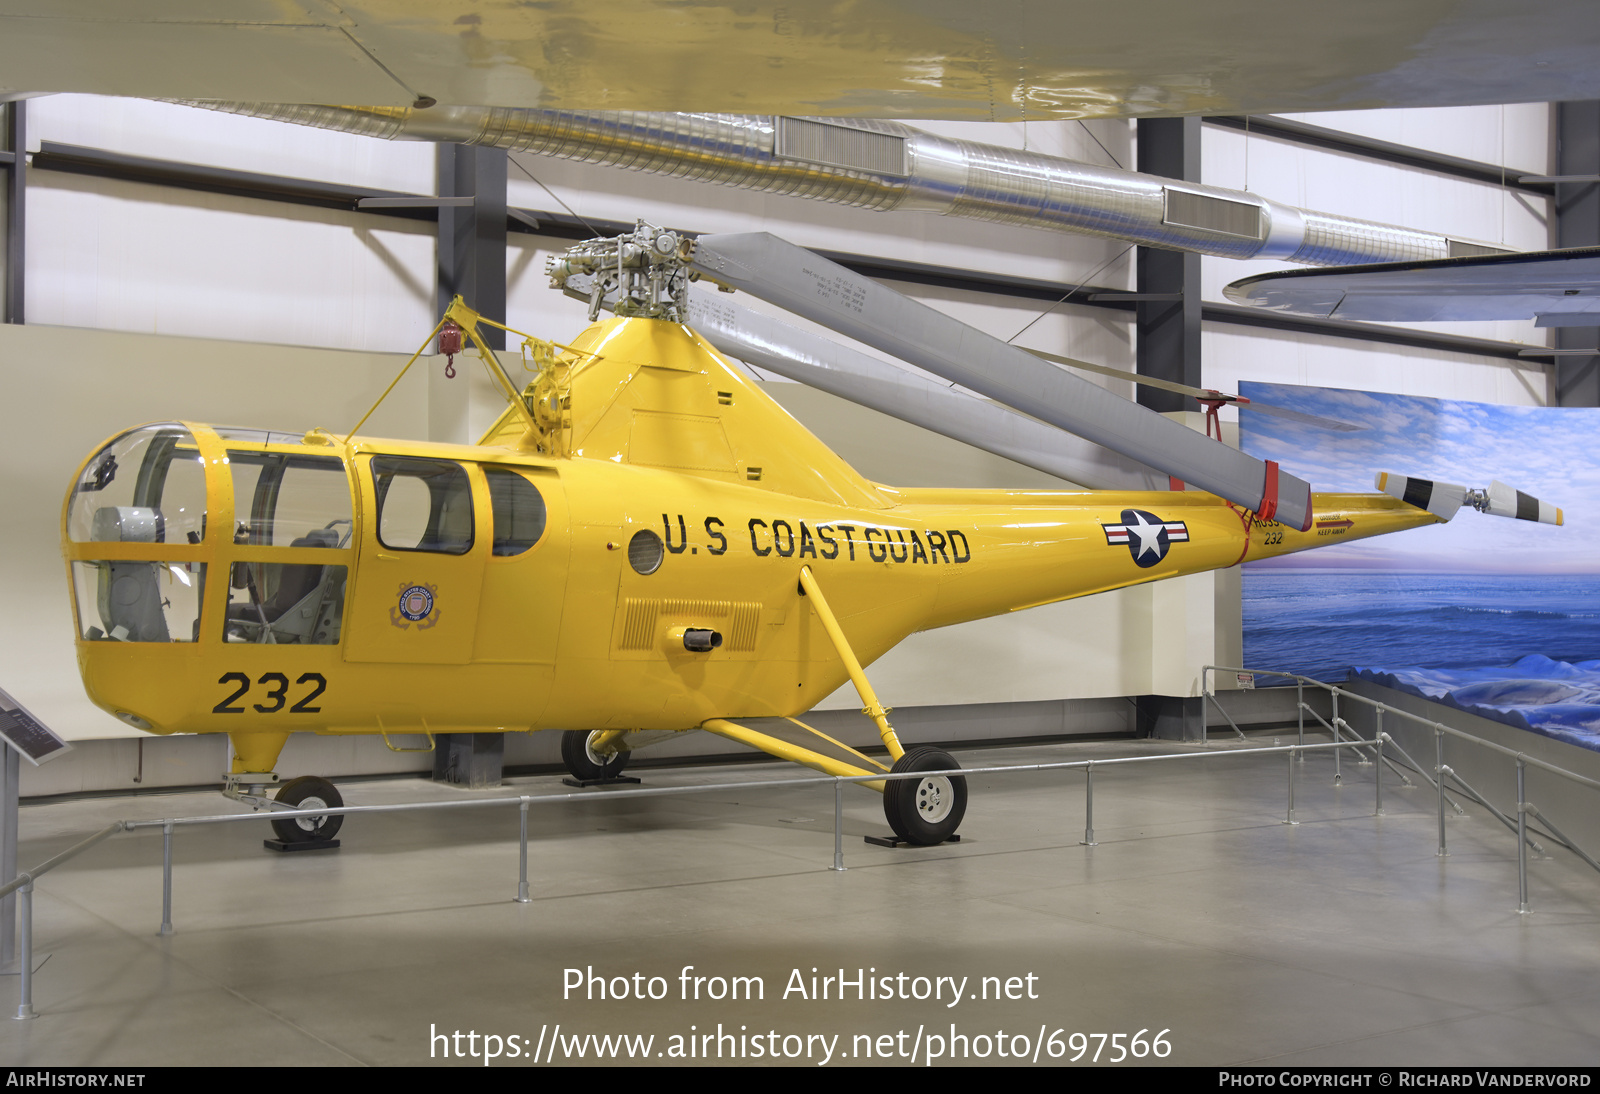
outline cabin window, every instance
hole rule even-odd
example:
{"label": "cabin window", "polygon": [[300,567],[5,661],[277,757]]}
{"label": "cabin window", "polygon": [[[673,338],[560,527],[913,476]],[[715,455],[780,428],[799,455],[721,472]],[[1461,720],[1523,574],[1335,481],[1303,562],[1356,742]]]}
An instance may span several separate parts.
{"label": "cabin window", "polygon": [[535,485],[517,471],[485,466],[494,521],[493,552],[494,556],[513,556],[523,553],[539,541],[546,527],[547,513],[544,500]]}
{"label": "cabin window", "polygon": [[378,456],[371,461],[378,508],[377,540],[385,547],[396,550],[466,554],[474,544],[474,516],[470,482],[462,465],[449,461],[403,457]]}

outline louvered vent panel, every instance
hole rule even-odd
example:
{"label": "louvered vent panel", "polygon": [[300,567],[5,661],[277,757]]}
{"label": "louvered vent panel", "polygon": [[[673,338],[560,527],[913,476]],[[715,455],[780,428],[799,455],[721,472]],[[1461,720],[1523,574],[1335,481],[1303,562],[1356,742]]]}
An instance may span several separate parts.
{"label": "louvered vent panel", "polygon": [[774,153],[781,158],[883,175],[905,176],[907,172],[904,137],[872,132],[798,118],[778,117]]}
{"label": "louvered vent panel", "polygon": [[733,606],[732,620],[727,638],[729,649],[736,652],[749,652],[755,650],[760,614],[760,604],[756,602],[740,602]]}
{"label": "louvered vent panel", "polygon": [[1201,230],[1234,237],[1258,240],[1264,238],[1262,210],[1254,204],[1223,199],[1207,195],[1165,187],[1165,206],[1164,223]]}
{"label": "louvered vent panel", "polygon": [[625,618],[621,637],[619,641],[619,650],[647,650],[653,647],[657,620],[661,602],[657,600],[628,598],[626,602]]}

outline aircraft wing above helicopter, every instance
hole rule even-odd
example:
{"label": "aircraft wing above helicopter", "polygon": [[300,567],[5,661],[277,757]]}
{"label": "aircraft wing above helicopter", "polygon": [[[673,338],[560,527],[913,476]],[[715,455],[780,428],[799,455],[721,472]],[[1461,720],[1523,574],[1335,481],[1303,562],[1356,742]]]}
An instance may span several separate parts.
{"label": "aircraft wing above helicopter", "polygon": [[1600,95],[1600,23],[1582,0],[1394,4],[1385,0],[1346,0],[1314,5],[1270,5],[1251,0],[1153,0],[1137,5],[1085,5],[1029,0],[1002,6],[874,0],[844,6],[805,0],[740,5],[624,0],[605,5],[517,0],[165,0],[135,5],[113,0],[2,0],[0,9],[0,93],[82,92],[145,97],[402,106],[416,103],[594,110],[659,110],[1013,121],[1044,118],[1272,112],[1592,99]]}
{"label": "aircraft wing above helicopter", "polygon": [[1280,271],[1242,279],[1227,286],[1224,293],[1235,302],[1290,314],[1328,318],[1396,322],[1535,319],[1539,327],[1600,326],[1600,246],[1567,250],[1362,265],[1328,270]]}

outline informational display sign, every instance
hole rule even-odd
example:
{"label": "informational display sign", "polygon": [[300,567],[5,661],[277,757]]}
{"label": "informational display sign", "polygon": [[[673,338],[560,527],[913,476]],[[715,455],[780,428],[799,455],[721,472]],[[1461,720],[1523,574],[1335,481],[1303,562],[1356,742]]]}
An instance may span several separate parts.
{"label": "informational display sign", "polygon": [[0,737],[36,766],[69,750],[71,746],[36,718],[4,690],[0,688]]}

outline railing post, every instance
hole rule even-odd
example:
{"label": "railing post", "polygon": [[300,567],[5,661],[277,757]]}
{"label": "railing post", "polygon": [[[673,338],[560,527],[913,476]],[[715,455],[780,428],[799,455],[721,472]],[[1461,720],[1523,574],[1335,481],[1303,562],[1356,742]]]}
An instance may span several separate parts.
{"label": "railing post", "polygon": [[172,914],[172,861],[173,823],[169,820],[163,823],[163,916],[158,935],[167,936],[173,935]]}
{"label": "railing post", "polygon": [[[1339,689],[1334,688],[1331,693],[1331,706],[1332,716],[1330,722],[1331,732],[1335,743],[1342,741],[1342,735],[1340,731],[1339,698]],[[1342,748],[1336,748],[1332,750],[1335,761],[1335,771],[1334,784],[1339,786],[1342,782],[1341,761]]]}
{"label": "railing post", "polygon": [[1437,818],[1438,832],[1438,847],[1436,857],[1448,857],[1445,823],[1445,802],[1446,798],[1443,781],[1443,731],[1435,725],[1436,754],[1435,780],[1438,793]]}
{"label": "railing post", "polygon": [[1297,676],[1296,680],[1297,692],[1297,717],[1298,721],[1297,738],[1297,745],[1304,746],[1304,716],[1305,712],[1304,697],[1304,681]]}
{"label": "railing post", "polygon": [[1375,784],[1375,816],[1383,816],[1382,791],[1383,747],[1383,740],[1381,734],[1381,711],[1379,711],[1379,732],[1375,735],[1376,745]]}
{"label": "railing post", "polygon": [[1295,767],[1296,757],[1299,753],[1299,749],[1291,749],[1288,754],[1287,815],[1285,824],[1296,825],[1294,797],[1295,783]]}
{"label": "railing post", "polygon": [[20,981],[19,1004],[15,1020],[25,1020],[37,1017],[32,1001],[33,949],[32,926],[33,892],[33,881],[31,877],[18,891],[18,924],[20,936],[20,963],[19,967]]}
{"label": "railing post", "polygon": [[519,840],[519,881],[517,895],[513,902],[524,903],[532,902],[529,893],[528,870],[528,818],[529,800],[527,795],[520,796],[519,807],[520,835]]}
{"label": "railing post", "polygon": [[1093,823],[1093,800],[1092,761],[1085,766],[1086,786],[1085,827],[1085,835],[1080,845],[1092,847],[1097,845],[1094,834]]}
{"label": "railing post", "polygon": [[832,870],[841,872],[847,869],[844,864],[842,849],[842,803],[843,795],[842,790],[844,783],[837,776],[834,780],[834,829],[835,843]]}
{"label": "railing post", "polygon": [[1527,874],[1526,796],[1525,791],[1525,763],[1520,755],[1516,760],[1518,860],[1519,878],[1519,914],[1529,913]]}

